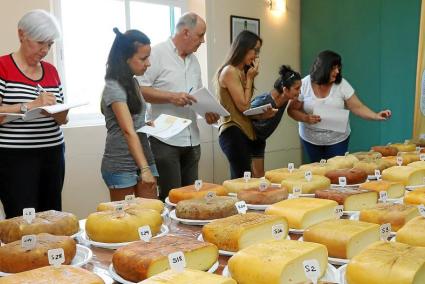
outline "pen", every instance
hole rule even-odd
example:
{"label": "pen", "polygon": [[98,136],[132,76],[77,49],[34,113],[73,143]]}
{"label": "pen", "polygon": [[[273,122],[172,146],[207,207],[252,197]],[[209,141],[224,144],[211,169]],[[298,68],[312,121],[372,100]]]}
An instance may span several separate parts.
{"label": "pen", "polygon": [[38,91],[39,93],[42,92],[46,92],[43,87],[39,84],[37,84]]}
{"label": "pen", "polygon": [[193,89],[193,87],[191,87],[188,92],[189,95],[190,93]]}

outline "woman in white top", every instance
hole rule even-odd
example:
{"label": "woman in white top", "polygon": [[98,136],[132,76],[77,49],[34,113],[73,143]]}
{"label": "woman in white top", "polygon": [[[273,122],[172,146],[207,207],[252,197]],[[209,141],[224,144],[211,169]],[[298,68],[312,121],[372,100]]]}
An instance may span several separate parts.
{"label": "woman in white top", "polygon": [[335,109],[335,114],[339,110],[347,109],[363,119],[372,120],[385,120],[391,117],[391,110],[384,110],[376,113],[370,109],[360,101],[351,85],[343,78],[341,73],[342,67],[341,56],[332,51],[327,50],[321,52],[316,58],[311,68],[310,75],[303,78],[300,96],[289,105],[288,113],[291,117],[299,122],[299,133],[305,151],[312,162],[317,162],[323,159],[327,159],[337,155],[344,155],[348,148],[348,144],[351,130],[348,122],[344,130],[335,131],[318,128],[314,125],[321,121],[321,117],[312,113],[315,108]]}

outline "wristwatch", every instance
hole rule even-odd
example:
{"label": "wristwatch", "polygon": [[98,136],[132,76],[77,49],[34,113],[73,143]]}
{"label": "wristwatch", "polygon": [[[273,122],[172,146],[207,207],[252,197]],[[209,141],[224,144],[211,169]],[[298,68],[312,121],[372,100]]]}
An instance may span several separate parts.
{"label": "wristwatch", "polygon": [[26,113],[28,110],[28,105],[24,103],[21,103],[20,108],[20,112],[22,113]]}

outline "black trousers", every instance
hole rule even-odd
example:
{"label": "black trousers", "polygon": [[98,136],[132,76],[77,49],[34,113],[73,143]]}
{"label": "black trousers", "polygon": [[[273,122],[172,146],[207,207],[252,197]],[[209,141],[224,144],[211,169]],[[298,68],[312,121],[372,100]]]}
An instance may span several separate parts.
{"label": "black trousers", "polygon": [[183,147],[173,146],[167,144],[153,137],[149,137],[151,149],[154,155],[155,161],[159,174],[158,182],[159,188],[159,196],[161,200],[165,200],[169,193],[170,189],[177,188],[193,184],[198,178],[198,168],[201,152],[200,145]]}
{"label": "black trousers", "polygon": [[251,162],[253,141],[250,140],[242,131],[239,127],[235,126],[231,126],[222,132],[219,137],[219,143],[222,150],[226,156],[229,162],[230,166],[231,179],[234,179],[243,177],[245,171],[251,171]]}
{"label": "black trousers", "polygon": [[60,211],[62,209],[61,200],[61,195],[64,179],[65,170],[64,151],[64,144],[56,146],[43,148],[29,149],[18,149],[0,148],[0,198],[4,207],[6,218],[21,216],[24,208],[35,208],[36,212],[48,210],[52,209]]}

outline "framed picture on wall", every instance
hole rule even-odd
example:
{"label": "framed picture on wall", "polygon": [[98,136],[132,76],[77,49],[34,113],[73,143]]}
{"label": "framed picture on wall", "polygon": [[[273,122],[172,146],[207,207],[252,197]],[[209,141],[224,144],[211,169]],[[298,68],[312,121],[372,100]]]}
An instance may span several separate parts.
{"label": "framed picture on wall", "polygon": [[232,43],[233,41],[240,32],[244,30],[248,30],[258,35],[260,35],[260,20],[255,18],[251,18],[238,16],[231,15],[230,20],[230,25],[231,29],[230,34],[230,42]]}

